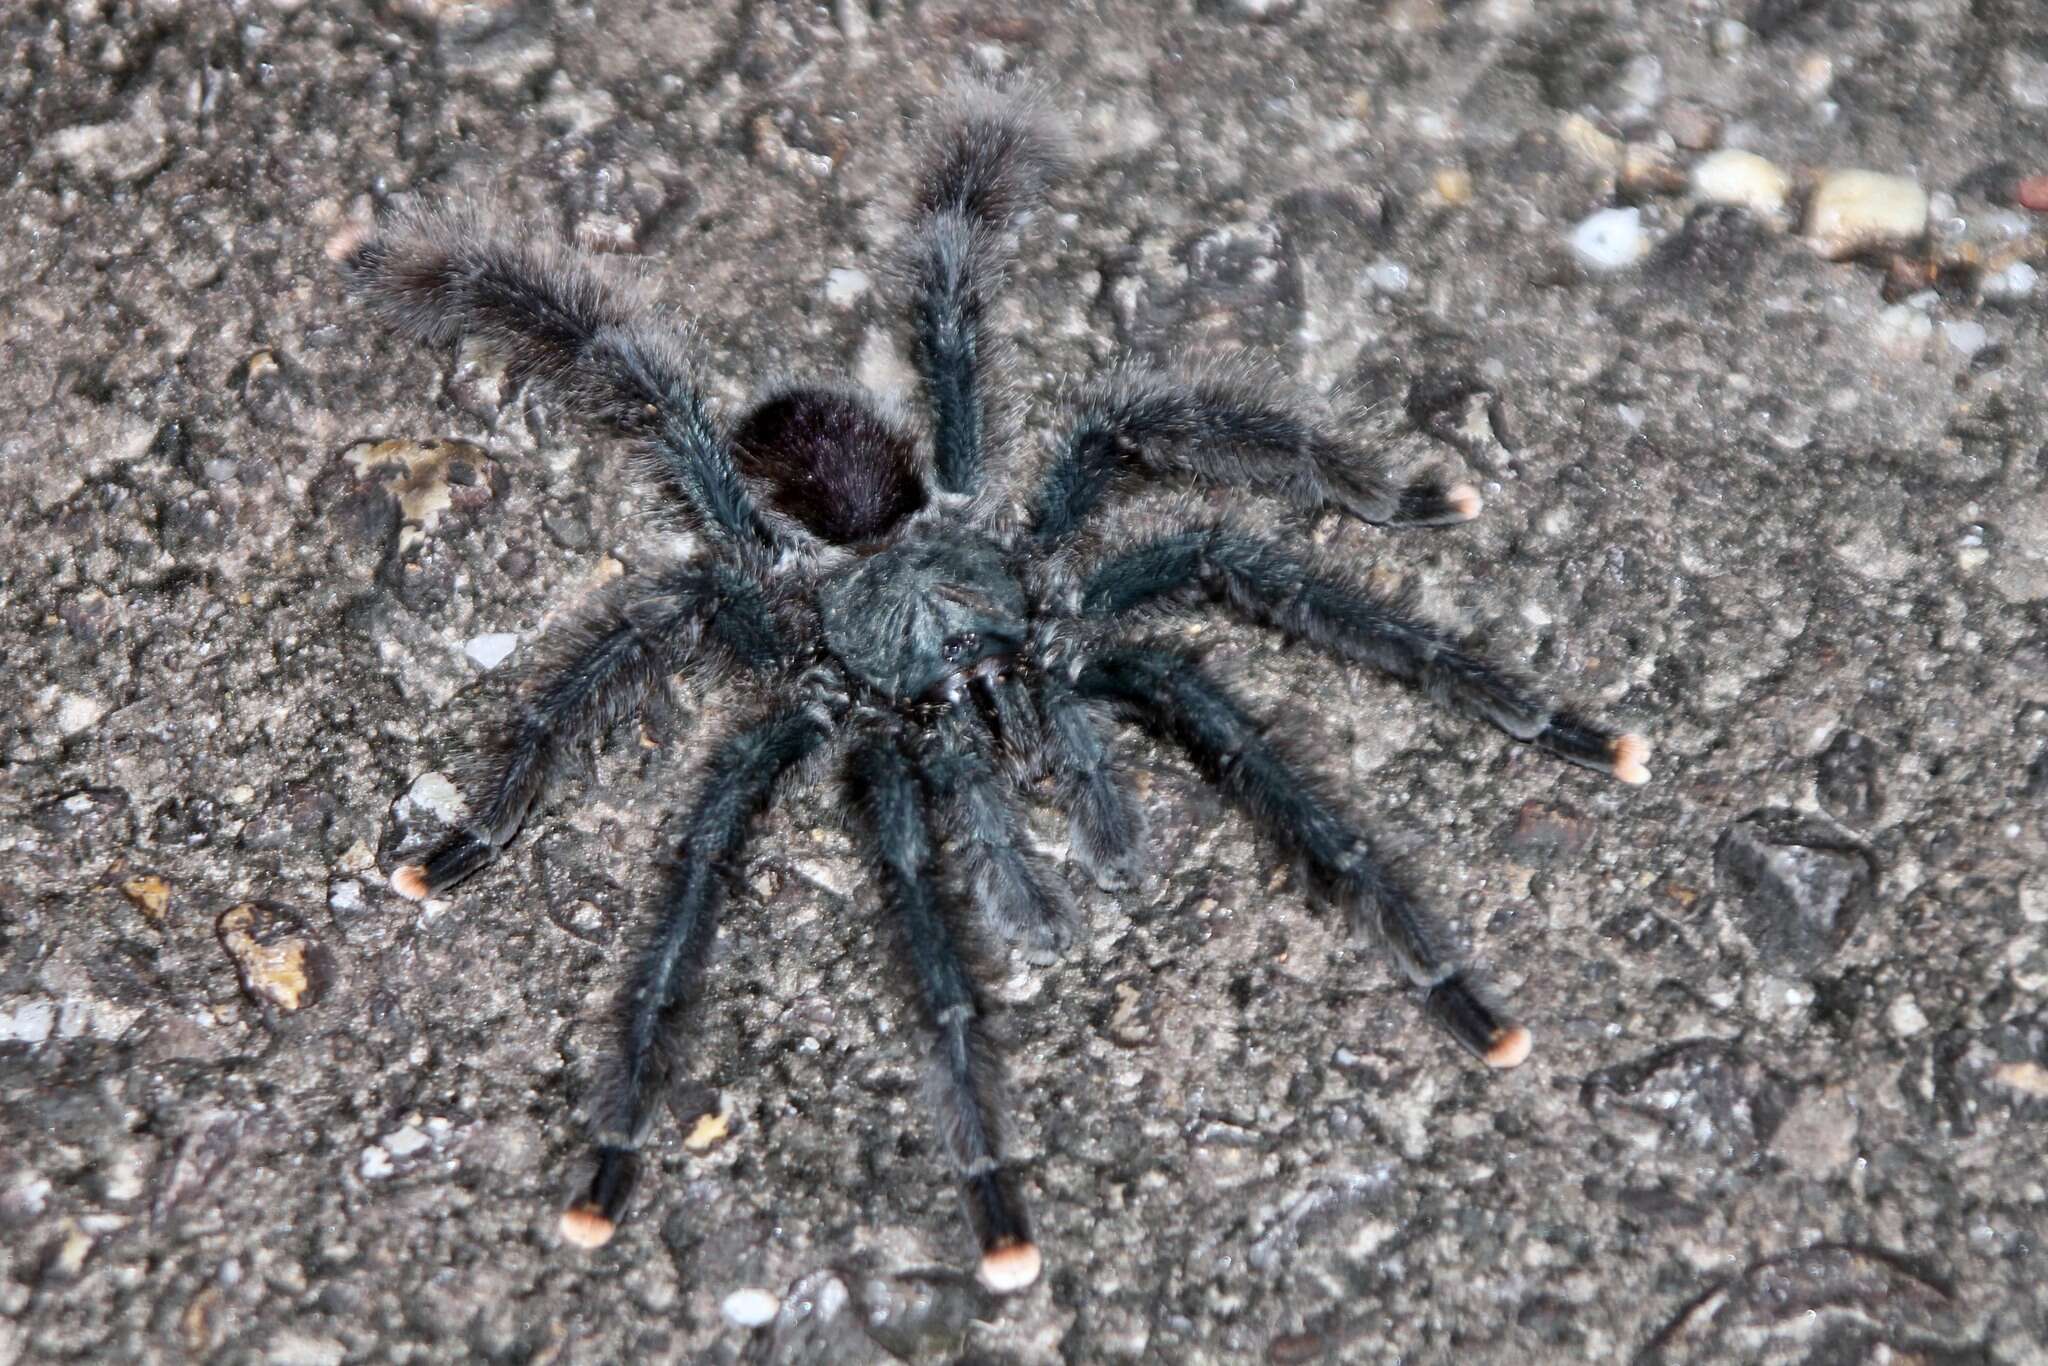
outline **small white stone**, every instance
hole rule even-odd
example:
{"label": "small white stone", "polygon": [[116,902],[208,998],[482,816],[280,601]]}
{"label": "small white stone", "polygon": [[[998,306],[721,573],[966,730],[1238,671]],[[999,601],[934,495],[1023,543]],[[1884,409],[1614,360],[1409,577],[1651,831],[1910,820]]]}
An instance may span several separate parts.
{"label": "small white stone", "polygon": [[838,308],[848,308],[869,290],[870,280],[866,273],[856,268],[837,268],[830,271],[826,278],[824,292],[827,303]]}
{"label": "small white stone", "polygon": [[493,669],[511,655],[518,645],[518,636],[514,633],[492,633],[475,637],[468,641],[464,648],[468,657],[483,669]]}
{"label": "small white stone", "polygon": [[1893,1032],[1901,1037],[1911,1037],[1925,1030],[1929,1022],[1911,994],[1899,996],[1887,1010],[1887,1021]]}
{"label": "small white stone", "polygon": [[422,774],[409,789],[408,798],[414,804],[446,822],[452,822],[459,818],[465,803],[459,789],[445,774],[435,771]]}
{"label": "small white stone", "polygon": [[2019,261],[1985,277],[1983,287],[1985,296],[2006,299],[2020,299],[2029,296],[2033,291],[2038,280],[2038,273],[2034,267],[2023,261]]}
{"label": "small white stone", "polygon": [[359,1175],[366,1180],[375,1180],[390,1176],[396,1169],[387,1152],[381,1147],[373,1145],[362,1152],[359,1164]]}
{"label": "small white stone", "polygon": [[1904,243],[1920,236],[1926,229],[1930,201],[1924,189],[1912,178],[1864,170],[1843,170],[1829,173],[1821,180],[1809,204],[1805,230],[1818,249],[1832,259],[1842,259],[1872,247]]}
{"label": "small white stone", "polygon": [[96,699],[73,694],[66,694],[60,699],[56,718],[60,733],[67,736],[75,735],[93,726],[105,713],[105,705]]}
{"label": "small white stone", "polygon": [[1969,320],[1942,322],[1941,327],[1944,338],[1953,349],[1965,356],[1973,356],[1985,346],[1988,338],[1986,330],[1982,324]]}
{"label": "small white stone", "polygon": [[1730,56],[1747,46],[1751,33],[1748,27],[1739,20],[1723,19],[1715,24],[1711,33],[1711,44],[1715,53],[1723,57]]}
{"label": "small white stone", "polygon": [[1648,236],[1642,227],[1640,210],[1631,207],[1605,210],[1591,215],[1574,227],[1568,239],[1570,247],[1582,264],[1596,271],[1616,271],[1635,264],[1647,254],[1650,245]]}
{"label": "small white stone", "polygon": [[1792,186],[1791,174],[1769,160],[1752,152],[1724,148],[1705,157],[1694,165],[1691,177],[1693,194],[1703,200],[1740,206],[1759,216],[1775,216],[1782,212]]}
{"label": "small white stone", "polygon": [[2007,47],[2000,56],[2006,88],[2014,100],[2022,105],[2037,109],[2048,107],[2048,63],[2028,56],[2013,47]]}
{"label": "small white stone", "polygon": [[50,1002],[33,1002],[17,1007],[11,1014],[0,1015],[0,1040],[40,1044],[49,1037],[55,1025],[56,1011]]}
{"label": "small white stone", "polygon": [[411,1124],[406,1124],[381,1138],[381,1144],[385,1151],[396,1157],[405,1157],[431,1146],[432,1140],[427,1133]]}
{"label": "small white stone", "polygon": [[745,1287],[729,1293],[721,1302],[721,1313],[730,1323],[743,1328],[758,1328],[772,1321],[780,1306],[779,1298],[769,1291],[758,1287]]}
{"label": "small white stone", "polygon": [[1406,291],[1410,282],[1409,272],[1403,264],[1386,258],[1381,258],[1368,265],[1364,273],[1365,279],[1370,287],[1384,293],[1401,293]]}
{"label": "small white stone", "polygon": [[1933,323],[1924,311],[1913,307],[1908,303],[1898,303],[1885,308],[1878,314],[1877,327],[1880,342],[1889,350],[1898,354],[1909,354],[1918,350],[1933,332]]}

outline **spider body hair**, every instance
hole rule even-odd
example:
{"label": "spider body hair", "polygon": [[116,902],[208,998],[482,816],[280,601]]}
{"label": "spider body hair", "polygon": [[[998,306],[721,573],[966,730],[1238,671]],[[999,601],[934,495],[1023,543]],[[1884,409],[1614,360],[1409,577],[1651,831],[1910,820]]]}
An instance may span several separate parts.
{"label": "spider body hair", "polygon": [[772,390],[729,428],[704,399],[695,347],[630,289],[566,249],[501,232],[477,209],[395,214],[376,235],[343,234],[330,245],[371,312],[401,333],[434,345],[473,335],[505,357],[508,375],[630,439],[652,495],[702,533],[692,557],[640,569],[557,628],[466,779],[470,814],[418,860],[395,869],[391,886],[414,899],[444,891],[490,864],[559,779],[617,723],[665,705],[673,686],[742,687],[757,699],[753,714],[710,746],[674,830],[644,947],[620,996],[613,1049],[588,1105],[594,1165],[582,1195],[561,1217],[564,1240],[589,1249],[609,1241],[627,1209],[725,905],[758,821],[784,789],[842,774],[874,881],[931,1039],[929,1098],[991,1289],[1022,1290],[1043,1265],[1002,1137],[1011,1101],[985,1036],[960,908],[1034,959],[1059,953],[1076,932],[1073,889],[1030,838],[1021,803],[1048,790],[1067,815],[1072,860],[1105,890],[1144,881],[1146,822],[1111,733],[1126,718],[1169,743],[1303,868],[1307,886],[1381,941],[1444,1033],[1495,1068],[1519,1064],[1532,1040],[1461,964],[1445,934],[1334,794],[1191,654],[1130,638],[1132,624],[1204,604],[1395,679],[1552,754],[1639,783],[1648,744],[1565,711],[1398,597],[1289,544],[1288,533],[1182,499],[1117,523],[1104,515],[1159,480],[1392,527],[1451,525],[1478,513],[1477,490],[1427,477],[1401,483],[1381,455],[1389,430],[1319,413],[1270,374],[1239,365],[1184,376],[1124,366],[1076,394],[1024,496],[1015,402],[991,318],[1016,249],[1013,238],[1066,160],[1036,97],[963,82],[945,95],[912,196],[898,268],[927,422],[915,430],[884,403],[848,386],[806,381]]}

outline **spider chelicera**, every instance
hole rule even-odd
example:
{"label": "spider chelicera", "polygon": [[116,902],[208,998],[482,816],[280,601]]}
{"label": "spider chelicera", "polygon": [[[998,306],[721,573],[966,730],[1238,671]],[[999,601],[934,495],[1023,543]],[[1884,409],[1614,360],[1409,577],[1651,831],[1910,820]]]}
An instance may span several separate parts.
{"label": "spider chelicera", "polygon": [[569,1242],[601,1246],[622,1218],[671,1064],[664,1043],[707,962],[720,912],[756,820],[792,776],[844,773],[886,914],[894,922],[934,1041],[933,1100],[992,1289],[1020,1290],[1042,1265],[1001,1144],[998,1069],[980,1039],[977,998],[953,908],[971,904],[994,932],[1042,960],[1068,943],[1075,914],[1072,890],[1024,831],[1019,800],[1049,794],[1069,814],[1072,859],[1107,889],[1138,881],[1146,832],[1106,724],[1122,714],[1168,740],[1305,867],[1315,891],[1376,932],[1451,1038],[1495,1068],[1521,1063],[1532,1041],[1459,967],[1438,931],[1342,809],[1185,650],[1129,636],[1143,609],[1205,600],[1344,659],[1372,666],[1557,757],[1643,783],[1648,745],[1558,708],[1403,604],[1276,538],[1186,500],[1106,531],[1107,511],[1148,480],[1245,491],[1387,527],[1443,527],[1478,515],[1473,486],[1393,482],[1380,454],[1354,430],[1318,419],[1269,384],[1212,373],[1188,379],[1125,367],[1073,395],[1044,459],[1024,478],[1002,340],[990,322],[1019,226],[1062,165],[1060,145],[1032,98],[964,81],[943,100],[921,168],[901,261],[927,418],[922,433],[856,387],[812,383],[774,391],[729,429],[711,415],[684,336],[570,250],[498,233],[476,212],[411,212],[333,246],[361,300],[397,331],[432,344],[473,335],[504,356],[512,382],[537,382],[566,408],[632,439],[646,483],[699,530],[702,552],[642,568],[608,589],[551,642],[468,787],[468,818],[390,883],[414,900],[441,892],[484,867],[512,838],[558,772],[615,723],[660,700],[677,674],[747,687],[754,711],[712,749],[681,824],[677,857],[653,908],[653,934],[623,994],[613,1069],[591,1104],[596,1172],[560,1224]]}

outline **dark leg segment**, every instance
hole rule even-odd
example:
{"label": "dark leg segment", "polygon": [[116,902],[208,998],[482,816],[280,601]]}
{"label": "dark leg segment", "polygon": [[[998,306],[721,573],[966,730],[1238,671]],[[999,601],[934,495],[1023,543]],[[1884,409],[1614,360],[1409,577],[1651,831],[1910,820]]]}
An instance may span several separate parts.
{"label": "dark leg segment", "polygon": [[966,1209],[982,1249],[981,1273],[985,1282],[998,1291],[1019,1290],[1035,1281],[1041,1257],[1031,1238],[1025,1213],[1004,1168],[1000,1152],[998,1072],[980,1040],[972,980],[938,904],[929,818],[918,777],[893,736],[877,735],[863,742],[853,754],[853,776],[863,796],[885,905],[899,926],[927,1020],[936,1034],[933,1092],[942,1137],[961,1179]]}
{"label": "dark leg segment", "polygon": [[1039,691],[1048,743],[1060,787],[1060,801],[1069,814],[1072,853],[1102,889],[1132,887],[1143,881],[1146,835],[1143,811],[1117,763],[1097,718],[1095,706],[1080,696],[1061,678],[1044,674]]}
{"label": "dark leg segment", "polygon": [[1370,923],[1409,978],[1428,993],[1428,1012],[1464,1047],[1494,1067],[1512,1067],[1527,1057],[1529,1032],[1489,1006],[1474,989],[1443,943],[1437,927],[1404,888],[1384,874],[1369,846],[1312,780],[1280,753],[1226,691],[1206,677],[1190,659],[1166,651],[1131,648],[1105,654],[1086,666],[1077,684],[1080,694],[1111,700],[1132,710],[1148,727],[1179,742],[1199,768],[1274,838],[1302,855],[1319,883],[1346,908],[1357,928]]}
{"label": "dark leg segment", "polygon": [[988,319],[1010,251],[1003,238],[1018,216],[1035,205],[1062,162],[1060,150],[1031,100],[978,85],[963,85],[950,92],[919,182],[905,268],[911,280],[915,360],[930,398],[934,421],[936,483],[946,492],[971,493],[979,487],[987,453],[1007,439],[1007,415],[995,368],[997,344]]}
{"label": "dark leg segment", "polygon": [[512,380],[546,382],[574,412],[637,439],[651,481],[682,499],[708,528],[742,543],[765,547],[776,539],[734,462],[731,446],[706,409],[682,340],[673,329],[637,319],[646,311],[570,249],[509,236],[472,211],[403,214],[384,224],[379,234],[359,244],[340,244],[355,290],[384,321],[408,337],[443,345],[465,334],[477,335],[506,353]]}
{"label": "dark leg segment", "polygon": [[669,675],[688,664],[707,640],[715,655],[757,672],[774,668],[792,653],[757,581],[729,564],[679,565],[629,581],[600,596],[597,606],[574,624],[556,631],[527,693],[511,719],[490,742],[468,788],[474,815],[435,847],[422,863],[403,865],[392,875],[392,889],[413,900],[444,891],[491,862],[561,770],[616,724],[665,694]]}
{"label": "dark leg segment", "polygon": [[588,1248],[608,1241],[630,1198],[637,1153],[652,1123],[660,1083],[667,1070],[662,1044],[676,1013],[691,999],[715,937],[716,923],[755,817],[766,807],[780,778],[826,743],[831,725],[813,710],[790,707],[726,739],[708,762],[700,791],[685,820],[676,864],[661,896],[655,933],[622,998],[621,1036],[615,1071],[593,1108],[597,1169],[584,1198],[563,1214],[561,1228],[566,1239]]}
{"label": "dark leg segment", "polygon": [[1076,909],[1066,882],[1029,843],[1009,786],[993,765],[994,739],[974,714],[962,710],[963,702],[940,715],[932,725],[920,764],[942,812],[951,854],[966,892],[988,923],[1005,939],[1020,944],[1036,961],[1049,961],[1071,942]]}
{"label": "dark leg segment", "polygon": [[1312,421],[1272,395],[1271,386],[1224,376],[1185,380],[1139,371],[1122,375],[1084,391],[1075,404],[1067,434],[1041,484],[1032,511],[1032,532],[1041,544],[1055,544],[1075,532],[1121,477],[1137,471],[1154,476],[1178,472],[1205,482],[1273,494],[1305,509],[1335,508],[1367,522],[1390,526],[1441,525],[1470,520],[1481,508],[1476,488],[1425,481],[1404,489],[1392,483],[1376,450],[1354,437]]}
{"label": "dark leg segment", "polygon": [[1464,649],[1442,628],[1416,615],[1405,603],[1390,600],[1346,575],[1313,568],[1269,539],[1210,522],[1163,535],[1098,566],[1083,583],[1081,613],[1108,618],[1193,589],[1205,590],[1255,621],[1283,631],[1339,657],[1371,666],[1420,688],[1432,700],[1488,722],[1516,738],[1572,762],[1606,771],[1629,783],[1647,782],[1647,743],[1639,736],[1620,734],[1553,707],[1510,672]]}

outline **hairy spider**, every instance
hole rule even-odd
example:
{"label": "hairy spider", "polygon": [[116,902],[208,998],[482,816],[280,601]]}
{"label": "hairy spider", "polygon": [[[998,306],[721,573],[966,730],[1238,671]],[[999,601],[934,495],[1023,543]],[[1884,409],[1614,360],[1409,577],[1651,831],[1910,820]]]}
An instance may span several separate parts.
{"label": "hairy spider", "polygon": [[1072,857],[1104,888],[1140,878],[1145,828],[1105,729],[1117,712],[1164,736],[1303,865],[1315,890],[1379,936],[1451,1038],[1495,1068],[1521,1063],[1531,1036],[1480,991],[1341,806],[1184,650],[1128,637],[1140,609],[1205,599],[1345,660],[1373,666],[1558,757],[1640,784],[1648,745],[1561,710],[1406,605],[1250,526],[1184,501],[1107,535],[1099,514],[1147,479],[1242,490],[1388,527],[1445,526],[1478,515],[1472,486],[1393,482],[1375,445],[1240,376],[1179,378],[1126,367],[1076,393],[1015,515],[1016,418],[991,317],[1014,246],[1009,238],[1063,164],[1060,146],[1032,98],[964,82],[943,101],[918,179],[902,260],[929,438],[857,388],[813,383],[774,391],[729,430],[712,417],[683,335],[573,252],[493,231],[476,213],[406,213],[335,249],[368,307],[400,332],[434,344],[474,335],[504,354],[514,382],[539,382],[566,407],[633,439],[645,480],[701,532],[702,553],[641,569],[610,588],[553,642],[468,784],[469,817],[391,885],[414,900],[441,892],[485,866],[509,842],[556,775],[614,723],[661,699],[678,673],[750,686],[755,716],[716,745],[680,826],[679,850],[654,907],[654,933],[622,996],[615,1064],[591,1104],[596,1173],[560,1223],[567,1241],[601,1246],[622,1217],[670,1064],[663,1041],[695,987],[755,820],[793,774],[818,775],[835,754],[849,783],[886,914],[895,922],[935,1044],[932,1097],[992,1289],[1014,1291],[1036,1280],[1041,1260],[1001,1147],[998,1069],[986,1050],[954,905],[970,902],[995,932],[1043,961],[1070,941],[1072,890],[1024,831],[1017,802],[1045,787],[1069,815]]}

